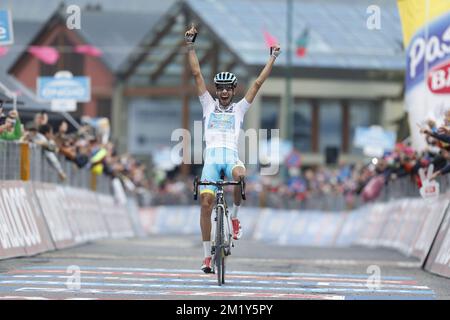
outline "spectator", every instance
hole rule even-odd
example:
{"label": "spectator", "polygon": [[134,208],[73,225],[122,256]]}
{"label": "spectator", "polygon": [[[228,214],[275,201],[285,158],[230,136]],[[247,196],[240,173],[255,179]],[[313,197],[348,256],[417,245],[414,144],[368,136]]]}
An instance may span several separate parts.
{"label": "spectator", "polygon": [[37,128],[38,128],[42,125],[44,125],[48,124],[48,115],[45,110],[42,110],[42,111],[36,114],[34,118],[34,123],[36,127]]}
{"label": "spectator", "polygon": [[5,120],[5,123],[1,126],[0,127],[0,139],[2,140],[6,140],[11,141],[20,139],[22,135],[22,127],[19,116],[17,110],[11,110]]}
{"label": "spectator", "polygon": [[58,148],[53,140],[52,133],[52,127],[48,124],[44,124],[39,127],[37,132],[36,132],[31,136],[32,140],[31,141],[43,148],[44,155],[49,162],[52,167],[57,171],[58,175],[61,180],[65,180],[66,176],[56,155]]}

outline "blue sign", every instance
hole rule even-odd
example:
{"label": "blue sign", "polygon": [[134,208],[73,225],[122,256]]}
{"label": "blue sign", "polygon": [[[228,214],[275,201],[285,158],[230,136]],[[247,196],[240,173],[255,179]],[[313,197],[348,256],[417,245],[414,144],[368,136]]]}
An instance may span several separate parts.
{"label": "blue sign", "polygon": [[1,9],[0,10],[0,45],[9,45],[13,44],[14,40],[13,33],[12,20],[11,15],[9,10]]}
{"label": "blue sign", "polygon": [[383,150],[388,151],[394,149],[396,138],[395,132],[385,130],[381,127],[377,126],[372,126],[370,127],[357,127],[354,138],[354,143],[355,147],[359,147],[363,148],[366,147],[379,148]]}
{"label": "blue sign", "polygon": [[80,102],[89,102],[91,98],[90,79],[89,77],[78,76],[69,78],[41,77],[38,78],[37,87],[37,93],[39,98],[46,101],[59,100],[74,100]]}

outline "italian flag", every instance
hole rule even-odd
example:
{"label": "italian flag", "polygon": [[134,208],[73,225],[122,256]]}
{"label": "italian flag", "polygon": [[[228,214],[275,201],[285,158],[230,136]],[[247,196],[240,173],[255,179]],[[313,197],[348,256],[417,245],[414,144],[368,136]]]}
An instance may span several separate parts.
{"label": "italian flag", "polygon": [[305,29],[296,40],[296,54],[298,57],[302,57],[306,55],[307,46],[309,41],[309,31],[306,27]]}

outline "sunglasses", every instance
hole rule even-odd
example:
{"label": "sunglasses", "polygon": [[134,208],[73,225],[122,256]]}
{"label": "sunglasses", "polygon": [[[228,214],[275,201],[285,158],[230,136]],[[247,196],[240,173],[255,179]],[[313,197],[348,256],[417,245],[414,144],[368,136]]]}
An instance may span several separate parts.
{"label": "sunglasses", "polygon": [[232,85],[217,85],[216,88],[219,91],[223,91],[224,89],[228,91],[232,91],[234,88],[234,86]]}

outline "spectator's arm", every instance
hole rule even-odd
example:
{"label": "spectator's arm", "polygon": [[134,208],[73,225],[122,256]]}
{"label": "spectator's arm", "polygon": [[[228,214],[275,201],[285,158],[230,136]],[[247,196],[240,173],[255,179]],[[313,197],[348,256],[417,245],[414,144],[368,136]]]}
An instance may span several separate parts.
{"label": "spectator's arm", "polygon": [[65,180],[65,174],[62,168],[61,164],[58,159],[54,152],[49,151],[45,151],[45,155],[47,159],[51,165],[58,173],[61,179]]}
{"label": "spectator's arm", "polygon": [[434,178],[440,175],[444,175],[450,173],[450,164],[447,164],[445,167],[440,170],[436,171],[433,175],[433,179]]}
{"label": "spectator's arm", "polygon": [[450,135],[445,134],[441,134],[433,132],[431,132],[430,135],[431,136],[441,141],[446,143],[450,143]]}

